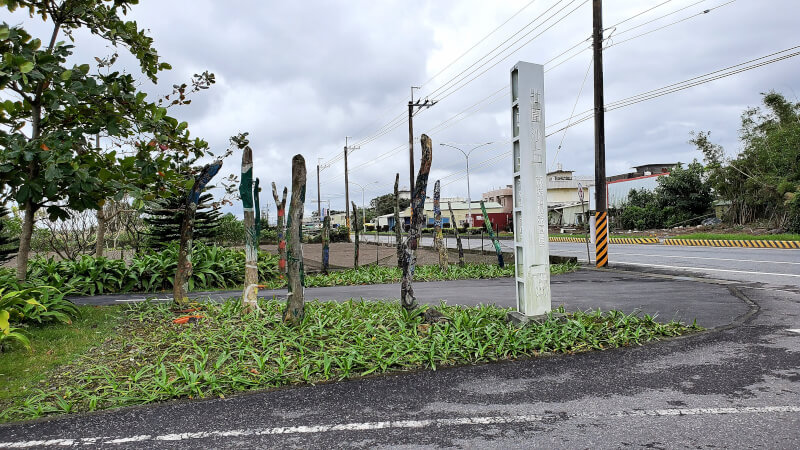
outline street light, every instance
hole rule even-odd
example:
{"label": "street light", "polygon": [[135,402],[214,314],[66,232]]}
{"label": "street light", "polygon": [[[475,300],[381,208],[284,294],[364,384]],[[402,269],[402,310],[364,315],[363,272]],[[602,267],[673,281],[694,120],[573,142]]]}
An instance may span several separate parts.
{"label": "street light", "polygon": [[351,181],[348,183],[353,184],[361,188],[362,192],[362,230],[365,231],[365,207],[364,209],[365,203],[365,196],[364,198],[366,186],[367,187],[379,183],[379,181],[376,181],[362,185],[358,183]]}
{"label": "street light", "polygon": [[[494,143],[492,142],[485,142],[487,143],[480,144],[474,147],[467,152],[456,146],[450,144],[444,143],[440,143],[440,145],[449,147],[454,148],[458,150],[465,156],[466,160],[466,173],[468,194],[467,198],[468,206],[468,223],[469,227],[473,227],[473,220],[471,212],[471,195],[470,191],[469,170],[469,157],[471,153],[475,150],[479,148]],[[455,226],[457,224],[452,224]]]}

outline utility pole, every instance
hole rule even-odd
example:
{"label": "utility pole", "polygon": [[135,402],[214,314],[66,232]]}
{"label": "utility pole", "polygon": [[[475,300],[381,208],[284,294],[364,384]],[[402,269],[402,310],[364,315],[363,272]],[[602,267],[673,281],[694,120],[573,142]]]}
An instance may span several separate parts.
{"label": "utility pole", "polygon": [[318,218],[321,223],[323,219],[321,211],[321,205],[320,182],[320,167],[319,163],[322,158],[318,158],[317,171],[317,188]]}
{"label": "utility pole", "polygon": [[[413,136],[413,118],[414,114],[424,107],[429,107],[434,105],[438,102],[435,100],[418,100],[414,103],[413,95],[414,89],[420,89],[420,87],[411,86],[411,98],[408,104],[409,143],[410,182],[409,187],[411,195],[413,196],[415,175],[414,172],[414,159]],[[415,112],[415,106],[417,109]]]}
{"label": "utility pole", "polygon": [[595,155],[596,235],[596,267],[604,267],[608,266],[608,231],[605,158],[605,144],[603,78],[603,64],[602,60],[603,42],[602,9],[602,0],[593,0],[593,42],[594,64],[594,111],[595,133]]}
{"label": "utility pole", "polygon": [[348,149],[358,149],[361,147],[352,147],[348,146],[348,142],[349,136],[345,136],[346,142],[344,148],[344,159],[345,181],[346,210],[346,225],[349,229],[351,225],[350,220],[350,209],[349,190],[348,157]]}

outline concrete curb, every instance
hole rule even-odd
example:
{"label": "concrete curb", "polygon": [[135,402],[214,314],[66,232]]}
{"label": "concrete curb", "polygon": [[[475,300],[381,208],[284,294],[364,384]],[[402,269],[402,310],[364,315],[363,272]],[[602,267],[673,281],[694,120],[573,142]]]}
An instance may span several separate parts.
{"label": "concrete curb", "polygon": [[727,247],[762,248],[795,249],[800,249],[800,241],[757,240],[719,240],[697,239],[664,239],[661,243],[665,245],[698,246]]}

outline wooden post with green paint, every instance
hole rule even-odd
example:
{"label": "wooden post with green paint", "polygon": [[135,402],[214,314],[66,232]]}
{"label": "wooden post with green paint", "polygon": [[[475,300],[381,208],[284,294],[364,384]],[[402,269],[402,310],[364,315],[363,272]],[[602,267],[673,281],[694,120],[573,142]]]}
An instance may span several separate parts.
{"label": "wooden post with green paint", "polygon": [[354,268],[359,268],[359,253],[360,229],[361,225],[359,222],[358,211],[355,202],[351,202],[352,206],[353,218],[351,222],[354,230],[355,230],[354,253]]}
{"label": "wooden post with green paint", "polygon": [[200,196],[206,185],[219,171],[222,165],[222,161],[218,160],[212,163],[207,164],[195,178],[194,183],[188,194],[184,208],[184,214],[180,230],[180,239],[177,265],[173,289],[173,300],[175,304],[184,305],[188,302],[187,294],[188,288],[188,282],[192,274],[192,266],[191,259],[193,240],[193,229],[196,212]]}
{"label": "wooden post with green paint", "polygon": [[245,263],[244,286],[242,301],[242,305],[245,312],[255,311],[257,307],[258,272],[257,265],[258,234],[256,224],[256,216],[254,204],[254,191],[253,172],[252,151],[245,140],[242,159],[241,178],[239,190],[244,212],[245,246]]}
{"label": "wooden post with green paint", "polygon": [[411,200],[412,216],[410,229],[404,247],[401,286],[401,305],[408,311],[412,311],[418,307],[418,303],[415,297],[412,284],[416,261],[416,251],[424,218],[424,206],[426,194],[427,183],[432,161],[432,144],[430,138],[424,133],[421,137],[422,157]]}
{"label": "wooden post with green paint", "polygon": [[504,268],[504,262],[502,253],[499,241],[495,235],[492,226],[490,219],[486,211],[485,206],[483,200],[481,200],[480,204],[482,212],[484,219],[484,225],[494,245],[496,251],[498,262],[499,267]]}
{"label": "wooden post with green paint", "polygon": [[279,255],[279,271],[281,274],[285,274],[287,270],[286,263],[286,251],[285,228],[285,212],[287,193],[287,189],[285,186],[283,190],[282,200],[279,200],[276,186],[274,182],[272,182],[272,191],[277,210],[277,236]]}
{"label": "wooden post with green paint", "polygon": [[322,239],[322,269],[323,273],[327,274],[329,270],[329,252],[330,230],[330,216],[326,215],[323,220]]}
{"label": "wooden post with green paint", "polygon": [[450,215],[451,227],[454,231],[455,236],[457,245],[459,261],[459,267],[465,267],[463,247],[455,217],[450,203],[448,200],[448,208]]}
{"label": "wooden post with green paint", "polygon": [[294,325],[300,325],[304,316],[304,275],[302,241],[302,222],[306,189],[306,168],[304,158],[298,154],[292,158],[292,188],[290,204],[286,227],[288,236],[286,249],[287,255],[287,285],[288,289],[286,309],[283,314],[283,320]]}
{"label": "wooden post with green paint", "polygon": [[440,180],[436,180],[434,187],[434,200],[433,204],[434,210],[434,241],[435,247],[438,251],[439,260],[439,264],[442,271],[447,271],[448,267],[448,258],[447,249],[443,243],[442,226],[442,215],[440,205]]}
{"label": "wooden post with green paint", "polygon": [[394,211],[395,232],[396,240],[397,262],[397,267],[402,268],[403,253],[404,255],[402,236],[402,225],[400,221],[400,209],[399,186],[399,173],[397,173],[394,188],[394,198],[395,202]]}

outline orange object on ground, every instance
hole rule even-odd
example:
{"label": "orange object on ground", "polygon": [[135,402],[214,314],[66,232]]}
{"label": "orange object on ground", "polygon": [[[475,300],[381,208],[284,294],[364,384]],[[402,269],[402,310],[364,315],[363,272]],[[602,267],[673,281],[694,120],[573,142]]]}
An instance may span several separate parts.
{"label": "orange object on ground", "polygon": [[175,324],[183,324],[190,323],[198,321],[204,317],[205,316],[199,315],[190,315],[188,316],[183,316],[173,320],[174,325]]}

